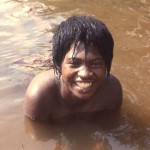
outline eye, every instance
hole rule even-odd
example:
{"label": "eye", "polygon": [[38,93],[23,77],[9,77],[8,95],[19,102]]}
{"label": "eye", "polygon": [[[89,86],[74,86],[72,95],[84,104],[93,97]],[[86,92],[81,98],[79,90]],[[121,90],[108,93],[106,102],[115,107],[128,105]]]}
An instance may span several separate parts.
{"label": "eye", "polygon": [[78,61],[74,60],[75,61],[70,61],[68,64],[72,67],[78,67],[82,64]]}
{"label": "eye", "polygon": [[80,66],[80,62],[75,61],[74,63],[73,61],[73,65],[76,66]]}
{"label": "eye", "polygon": [[96,68],[103,67],[104,66],[104,62],[102,61],[93,61],[95,62],[91,62],[90,66],[94,68]]}

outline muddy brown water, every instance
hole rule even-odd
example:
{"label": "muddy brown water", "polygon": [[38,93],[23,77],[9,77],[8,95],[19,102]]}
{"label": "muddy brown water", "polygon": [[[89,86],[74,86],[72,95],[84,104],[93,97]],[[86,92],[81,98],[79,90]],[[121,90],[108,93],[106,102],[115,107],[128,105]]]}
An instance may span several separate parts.
{"label": "muddy brown water", "polygon": [[[150,150],[150,0],[104,0],[42,0],[1,0],[0,5],[0,66],[0,150],[19,150],[23,149],[30,150]],[[31,121],[24,116],[22,109],[23,98],[26,87],[34,76],[40,72],[52,68],[51,59],[51,39],[56,26],[62,21],[73,15],[91,15],[100,19],[106,23],[114,38],[115,42],[114,57],[111,72],[119,78],[123,87],[123,104],[120,114],[104,113],[96,121],[79,120],[58,124],[49,124]]]}

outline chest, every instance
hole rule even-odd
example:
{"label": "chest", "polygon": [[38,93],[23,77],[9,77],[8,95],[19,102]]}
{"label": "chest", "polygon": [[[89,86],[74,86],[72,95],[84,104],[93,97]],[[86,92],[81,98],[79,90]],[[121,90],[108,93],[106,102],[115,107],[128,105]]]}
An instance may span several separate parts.
{"label": "chest", "polygon": [[69,117],[73,117],[77,115],[78,117],[87,116],[85,117],[90,117],[96,112],[98,112],[106,109],[107,107],[108,102],[106,101],[108,101],[106,96],[100,95],[102,96],[97,96],[97,97],[92,99],[92,98],[88,101],[83,104],[67,105],[63,103],[57,103],[59,104],[55,105],[55,108],[51,116],[52,116],[53,119],[56,119]]}

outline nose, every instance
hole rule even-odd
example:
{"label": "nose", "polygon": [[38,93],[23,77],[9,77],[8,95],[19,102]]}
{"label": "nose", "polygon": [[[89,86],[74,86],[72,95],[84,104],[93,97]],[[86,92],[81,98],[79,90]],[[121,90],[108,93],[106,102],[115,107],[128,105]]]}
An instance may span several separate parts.
{"label": "nose", "polygon": [[78,72],[78,76],[83,79],[88,79],[92,78],[93,74],[93,73],[90,69],[86,67],[82,67]]}

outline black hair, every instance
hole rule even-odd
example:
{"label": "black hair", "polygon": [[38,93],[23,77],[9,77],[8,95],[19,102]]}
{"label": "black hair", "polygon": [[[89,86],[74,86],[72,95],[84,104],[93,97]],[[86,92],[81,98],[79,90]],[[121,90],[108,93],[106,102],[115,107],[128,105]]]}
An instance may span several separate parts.
{"label": "black hair", "polygon": [[61,75],[61,65],[64,58],[66,54],[70,49],[73,43],[75,44],[75,49],[78,41],[79,42],[80,41],[84,43],[85,47],[85,51],[87,54],[88,48],[88,47],[92,45],[99,51],[103,58],[105,63],[106,70],[107,76],[109,76],[113,54],[114,41],[111,34],[105,24],[101,21],[95,18],[88,16],[73,16],[62,22],[58,27],[53,37],[53,42],[52,51],[53,57],[54,69],[57,74]]}

